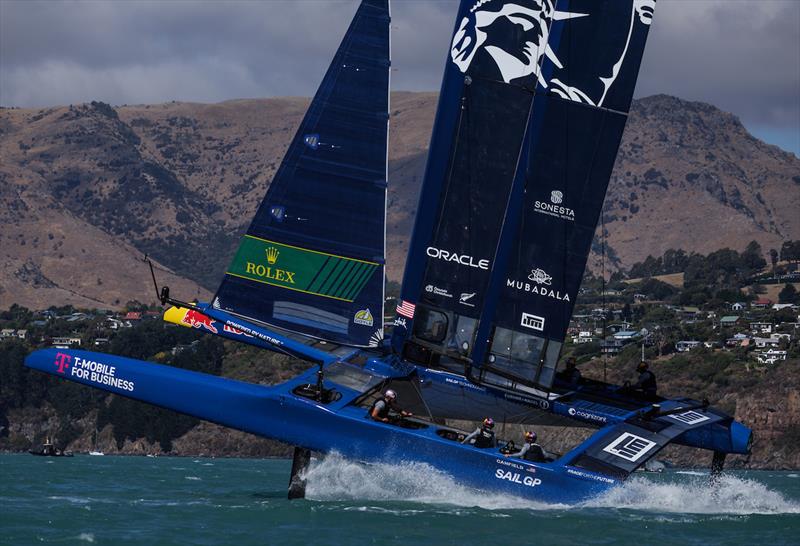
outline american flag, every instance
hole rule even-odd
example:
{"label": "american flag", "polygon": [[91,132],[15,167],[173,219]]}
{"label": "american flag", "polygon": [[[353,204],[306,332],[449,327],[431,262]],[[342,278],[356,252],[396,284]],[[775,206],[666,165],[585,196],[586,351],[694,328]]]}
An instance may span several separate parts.
{"label": "american flag", "polygon": [[397,306],[396,310],[398,314],[406,317],[412,320],[414,316],[415,306],[413,303],[408,302],[404,300],[400,300]]}

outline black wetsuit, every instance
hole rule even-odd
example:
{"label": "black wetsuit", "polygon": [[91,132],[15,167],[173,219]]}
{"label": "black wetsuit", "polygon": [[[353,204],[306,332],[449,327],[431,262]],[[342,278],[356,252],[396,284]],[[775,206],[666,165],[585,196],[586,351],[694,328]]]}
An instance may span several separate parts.
{"label": "black wetsuit", "polygon": [[474,438],[474,447],[483,448],[496,447],[496,439],[493,431],[483,427],[479,427],[465,438],[461,443],[466,444]]}
{"label": "black wetsuit", "polygon": [[[391,404],[387,403],[385,399],[377,399],[373,404],[369,412],[370,417],[376,420],[381,420],[389,418],[389,413],[391,408]],[[377,417],[374,416],[374,411],[377,410]]]}
{"label": "black wetsuit", "polygon": [[639,391],[646,396],[651,397],[656,397],[657,388],[656,377],[650,370],[644,370],[640,375],[638,381],[633,387],[634,390]]}

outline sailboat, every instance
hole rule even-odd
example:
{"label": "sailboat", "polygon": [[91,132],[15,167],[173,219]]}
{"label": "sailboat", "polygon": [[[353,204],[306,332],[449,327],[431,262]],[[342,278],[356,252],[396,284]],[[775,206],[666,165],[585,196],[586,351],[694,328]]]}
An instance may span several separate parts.
{"label": "sailboat", "polygon": [[[711,450],[713,471],[721,472],[727,453],[748,454],[753,436],[748,428],[703,401],[638,393],[596,380],[566,381],[557,366],[627,116],[656,1],[650,0],[463,0],[459,7],[446,64],[419,205],[391,336],[384,336],[385,230],[390,62],[390,13],[388,0],[363,0],[278,170],[211,302],[186,303],[171,297],[166,286],[159,292],[167,321],[307,361],[308,371],[278,386],[257,385],[112,355],[73,350],[46,349],[30,354],[25,365],[53,375],[296,446],[290,482],[290,498],[303,496],[305,472],[311,453],[338,453],[357,462],[426,463],[467,486],[552,502],[579,502],[615,487],[670,443]],[[464,432],[441,424],[447,418],[479,420],[489,415],[508,423],[559,424],[597,430],[568,452],[543,461],[503,456],[499,449],[463,444]],[[370,409],[388,388],[416,415],[383,422],[370,418]]]}

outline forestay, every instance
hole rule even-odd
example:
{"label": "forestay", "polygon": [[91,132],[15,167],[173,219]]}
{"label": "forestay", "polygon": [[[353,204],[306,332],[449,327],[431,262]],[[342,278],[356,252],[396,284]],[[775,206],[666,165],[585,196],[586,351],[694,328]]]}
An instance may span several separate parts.
{"label": "forestay", "polygon": [[388,0],[363,0],[241,244],[213,300],[213,307],[246,318],[326,340],[358,346],[377,345],[382,338],[385,240],[385,217],[390,57]]}

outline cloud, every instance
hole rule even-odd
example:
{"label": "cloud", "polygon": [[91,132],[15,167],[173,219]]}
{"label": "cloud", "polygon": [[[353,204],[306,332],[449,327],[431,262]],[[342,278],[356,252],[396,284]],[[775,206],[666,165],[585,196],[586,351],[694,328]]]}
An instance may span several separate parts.
{"label": "cloud", "polygon": [[[245,97],[313,94],[358,4],[355,0],[185,1],[68,2],[1,0],[0,5],[0,104],[22,106],[42,106],[100,99],[116,104],[187,100],[209,102]],[[792,0],[659,0],[636,96],[663,93],[709,102],[742,117],[748,125],[800,131],[800,2]],[[393,4],[393,89],[438,90],[458,3],[454,0],[395,0]]]}

